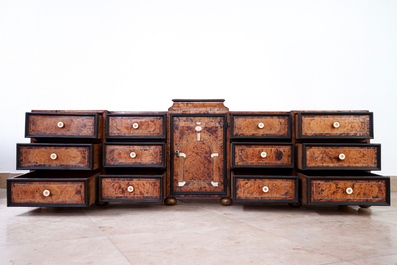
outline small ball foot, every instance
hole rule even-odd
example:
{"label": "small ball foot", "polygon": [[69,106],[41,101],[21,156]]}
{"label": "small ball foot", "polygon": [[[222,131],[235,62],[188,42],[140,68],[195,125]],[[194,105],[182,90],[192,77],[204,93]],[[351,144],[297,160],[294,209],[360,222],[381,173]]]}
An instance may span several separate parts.
{"label": "small ball foot", "polygon": [[167,205],[175,205],[177,202],[176,198],[172,197],[167,197],[166,199],[165,197],[164,203]]}
{"label": "small ball foot", "polygon": [[96,206],[107,206],[108,204],[108,202],[103,202],[96,200],[95,203]]}
{"label": "small ball foot", "polygon": [[223,198],[221,198],[220,203],[224,206],[228,206],[232,205],[233,202],[231,198],[225,197]]}
{"label": "small ball foot", "polygon": [[371,207],[371,205],[359,205],[360,208],[367,208]]}
{"label": "small ball foot", "polygon": [[289,206],[292,208],[298,208],[302,206],[302,202],[300,201],[296,203],[289,203]]}

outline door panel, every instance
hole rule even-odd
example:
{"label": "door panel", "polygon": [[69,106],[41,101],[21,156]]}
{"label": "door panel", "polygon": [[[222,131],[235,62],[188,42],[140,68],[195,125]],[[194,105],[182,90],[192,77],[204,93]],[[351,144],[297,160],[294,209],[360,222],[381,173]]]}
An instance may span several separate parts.
{"label": "door panel", "polygon": [[188,115],[172,115],[171,122],[172,132],[171,139],[172,151],[174,155],[171,161],[171,189],[173,194],[226,194],[225,185],[225,143],[226,139],[225,128],[225,115],[202,115],[198,116]]}

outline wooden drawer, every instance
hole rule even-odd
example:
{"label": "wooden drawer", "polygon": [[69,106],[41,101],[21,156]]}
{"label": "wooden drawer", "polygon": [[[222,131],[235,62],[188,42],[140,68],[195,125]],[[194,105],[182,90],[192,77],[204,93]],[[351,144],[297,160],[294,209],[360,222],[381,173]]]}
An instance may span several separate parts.
{"label": "wooden drawer", "polygon": [[153,115],[147,114],[143,115],[127,114],[108,114],[106,117],[106,138],[111,139],[139,139],[143,138],[148,139],[165,139],[165,128],[166,130],[165,121],[165,114],[157,115]]}
{"label": "wooden drawer", "polygon": [[104,163],[104,167],[141,167],[160,168],[164,168],[165,162],[165,143],[104,143],[104,157],[103,159]]}
{"label": "wooden drawer", "polygon": [[100,168],[101,162],[102,144],[52,144],[42,143],[38,144],[32,143],[30,144],[17,144],[17,169],[29,169],[33,170],[42,169],[53,169],[62,170],[66,169],[71,170],[94,170]]}
{"label": "wooden drawer", "polygon": [[276,139],[287,139],[291,138],[291,114],[231,114],[231,137],[234,139],[242,138],[243,139],[247,139],[251,138],[254,139],[261,138]]}
{"label": "wooden drawer", "polygon": [[91,138],[98,139],[102,137],[102,121],[96,113],[26,113],[25,137],[44,138]]}
{"label": "wooden drawer", "polygon": [[345,174],[342,172],[334,172],[320,172],[305,174],[298,173],[299,178],[302,191],[301,198],[302,202],[306,204],[318,205],[323,204],[350,205],[390,205],[390,178],[370,173],[362,172],[351,172],[355,174]]}
{"label": "wooden drawer", "polygon": [[153,202],[162,202],[163,198],[163,175],[100,175],[99,180],[99,200],[107,202],[116,201],[133,201],[140,202],[138,201]]}
{"label": "wooden drawer", "polygon": [[233,202],[283,202],[294,203],[298,202],[298,192],[297,177],[295,176],[265,175],[233,175]]}
{"label": "wooden drawer", "polygon": [[232,143],[232,168],[241,168],[248,167],[253,168],[257,167],[266,168],[294,168],[294,144],[290,143]]}
{"label": "wooden drawer", "polygon": [[25,206],[48,207],[79,207],[91,205],[97,199],[97,182],[99,173],[95,173],[84,171],[76,171],[72,172],[68,171],[35,171],[15,178],[7,179],[7,206]]}
{"label": "wooden drawer", "polygon": [[298,139],[372,139],[374,135],[373,132],[373,112],[360,112],[320,113],[322,112],[312,113],[297,113],[297,124],[298,122],[296,137]]}
{"label": "wooden drawer", "polygon": [[381,152],[381,144],[344,144],[336,143],[334,144],[296,144],[297,152],[297,160],[298,168],[302,170],[330,170],[328,169],[337,170],[381,170],[381,164],[380,156]]}

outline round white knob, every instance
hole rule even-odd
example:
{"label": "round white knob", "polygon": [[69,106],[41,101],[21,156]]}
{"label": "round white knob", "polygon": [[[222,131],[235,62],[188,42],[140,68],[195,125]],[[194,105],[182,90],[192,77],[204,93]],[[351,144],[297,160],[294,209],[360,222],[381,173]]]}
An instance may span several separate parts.
{"label": "round white knob", "polygon": [[262,152],[261,155],[262,158],[264,158],[268,155],[267,154],[266,152]]}
{"label": "round white knob", "polygon": [[339,158],[340,160],[344,160],[346,158],[345,154],[341,153],[340,155],[339,153]]}
{"label": "round white knob", "polygon": [[127,192],[133,192],[134,190],[133,186],[128,186],[127,190],[129,191]]}
{"label": "round white knob", "polygon": [[200,126],[196,126],[195,128],[196,132],[197,130],[198,132],[202,130],[202,127]]}
{"label": "round white knob", "polygon": [[131,158],[135,158],[136,157],[136,153],[135,152],[131,152],[130,155]]}
{"label": "round white knob", "polygon": [[138,123],[133,123],[132,127],[135,129],[138,129],[139,125]]}
{"label": "round white knob", "polygon": [[333,125],[334,128],[338,128],[340,125],[340,123],[338,122],[334,122]]}
{"label": "round white knob", "polygon": [[59,128],[63,128],[64,127],[64,123],[62,122],[58,122],[57,125]]}
{"label": "round white knob", "polygon": [[264,124],[262,122],[258,124],[258,126],[260,129],[264,128]]}
{"label": "round white knob", "polygon": [[266,186],[265,186],[262,188],[263,192],[267,193],[269,190],[270,189]]}
{"label": "round white knob", "polygon": [[53,153],[50,155],[50,158],[54,160],[57,159],[57,154]]}
{"label": "round white knob", "polygon": [[349,188],[346,189],[346,193],[348,194],[352,194],[353,193],[353,189],[349,187]]}
{"label": "round white knob", "polygon": [[50,191],[48,190],[44,190],[43,193],[44,196],[48,197],[50,195]]}

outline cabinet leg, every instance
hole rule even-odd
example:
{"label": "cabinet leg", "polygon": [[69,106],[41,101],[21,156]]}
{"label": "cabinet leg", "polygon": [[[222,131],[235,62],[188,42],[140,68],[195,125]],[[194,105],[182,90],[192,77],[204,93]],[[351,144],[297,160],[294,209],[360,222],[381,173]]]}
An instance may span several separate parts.
{"label": "cabinet leg", "polygon": [[296,203],[289,203],[289,206],[292,208],[298,208],[302,206],[302,202],[300,201]]}
{"label": "cabinet leg", "polygon": [[360,208],[367,208],[371,207],[371,205],[359,205]]}
{"label": "cabinet leg", "polygon": [[98,200],[96,200],[95,203],[96,206],[107,206],[108,204],[108,202],[102,202]]}
{"label": "cabinet leg", "polygon": [[231,198],[227,197],[223,197],[222,199],[221,197],[220,203],[224,206],[228,206],[232,205],[233,202]]}
{"label": "cabinet leg", "polygon": [[165,197],[164,203],[167,205],[175,205],[177,202],[176,198],[172,197],[167,197],[166,199]]}

